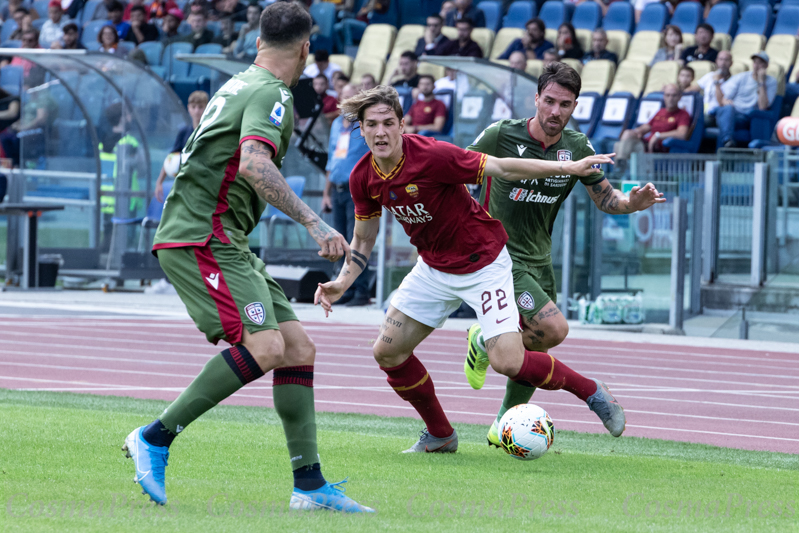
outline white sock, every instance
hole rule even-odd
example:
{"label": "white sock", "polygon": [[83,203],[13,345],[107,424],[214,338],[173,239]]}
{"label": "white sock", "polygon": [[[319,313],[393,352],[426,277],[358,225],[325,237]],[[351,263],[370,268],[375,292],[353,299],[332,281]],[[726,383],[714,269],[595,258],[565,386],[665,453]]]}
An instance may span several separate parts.
{"label": "white sock", "polygon": [[485,352],[487,351],[485,345],[483,336],[482,332],[477,336],[476,341],[478,347]]}

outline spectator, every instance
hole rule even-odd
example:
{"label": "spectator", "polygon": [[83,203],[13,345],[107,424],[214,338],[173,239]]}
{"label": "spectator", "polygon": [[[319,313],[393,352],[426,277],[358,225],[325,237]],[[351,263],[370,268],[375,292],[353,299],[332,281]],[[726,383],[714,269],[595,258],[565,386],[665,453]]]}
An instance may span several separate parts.
{"label": "spectator", "polygon": [[543,55],[542,62],[543,67],[547,66],[553,62],[560,62],[560,57],[557,51],[553,48],[545,51]]}
{"label": "spectator", "polygon": [[527,67],[527,59],[525,54],[520,51],[516,51],[511,54],[509,60],[509,66],[520,71],[525,72]]}
{"label": "spectator", "polygon": [[[0,88],[0,132],[2,132],[11,125],[19,120],[20,116],[20,100],[19,96],[13,95]],[[2,201],[2,196],[0,193],[0,201]]]}
{"label": "spectator", "polygon": [[[182,126],[178,133],[170,153],[172,154],[181,152],[193,132],[198,126],[204,111],[208,103],[209,97],[207,93],[203,91],[193,91],[188,98],[188,111],[192,121],[192,126]],[[165,200],[163,188],[163,184],[167,176],[163,164],[155,185],[155,198],[161,203]]]}
{"label": "spectator", "polygon": [[[213,6],[208,14],[210,20],[220,20],[226,18],[232,18],[234,22],[245,22],[248,20],[247,13],[249,6],[238,2],[238,0],[214,0]],[[204,10],[203,4],[205,4],[205,0],[201,0],[197,3],[202,7],[200,8]],[[251,0],[250,7],[253,3],[258,4]]]}
{"label": "spectator", "polygon": [[183,14],[181,10],[177,8],[173,8],[163,17],[161,41],[165,47],[173,42],[180,40],[182,36],[178,33],[178,29],[183,19]]}
{"label": "spectator", "polygon": [[443,20],[438,14],[432,14],[427,17],[426,22],[426,26],[423,37],[419,38],[415,50],[416,56],[433,55],[439,56],[442,55],[449,55],[446,52],[450,45],[450,40],[442,34]]}
{"label": "spectator", "polygon": [[453,69],[449,68],[445,68],[445,76],[435,81],[434,87],[434,91],[445,90],[450,90],[457,91],[457,71]]}
{"label": "spectator", "polygon": [[442,3],[439,15],[442,20],[446,21],[450,12],[456,11],[455,1],[451,0],[446,0]]}
{"label": "spectator", "polygon": [[[32,28],[23,33],[21,37],[21,48],[30,49],[39,48],[39,32]],[[11,60],[5,59],[0,64],[0,68],[10,64],[12,66],[22,66],[24,77],[28,77],[34,65],[31,61],[15,55]]]}
{"label": "spectator", "polygon": [[354,7],[354,0],[320,0],[321,2],[334,4],[339,17],[340,18],[343,14],[352,12]]}
{"label": "spectator", "polygon": [[362,91],[373,89],[377,86],[376,80],[372,74],[366,73],[361,78],[361,87],[360,85]]}
{"label": "spectator", "polygon": [[235,26],[234,21],[230,18],[224,18],[219,21],[220,27],[220,34],[215,37],[213,42],[222,46],[222,52],[226,54],[234,51],[238,36],[238,34],[235,30]]}
{"label": "spectator", "polygon": [[339,115],[338,102],[336,98],[327,94],[329,85],[327,77],[324,74],[320,73],[313,78],[313,88],[319,97],[322,103],[322,108],[321,113],[331,122]]}
{"label": "spectator", "polygon": [[675,84],[666,84],[663,95],[664,105],[652,118],[649,122],[630,130],[626,130],[622,133],[620,142],[615,143],[614,150],[618,164],[623,168],[632,153],[645,151],[650,152],[665,152],[669,151],[661,145],[665,138],[673,138],[685,140],[688,136],[691,119],[688,113],[677,106],[682,94],[680,88]]}
{"label": "spectator", "polygon": [[29,12],[26,8],[18,8],[14,13],[14,19],[17,25],[16,29],[10,34],[9,40],[21,40],[24,33],[34,29],[32,23],[33,20]]}
{"label": "spectator", "polygon": [[[6,156],[11,159],[14,167],[20,167],[20,140],[24,139],[26,151],[26,159],[36,161],[40,156],[44,155],[48,131],[56,115],[57,105],[50,96],[50,92],[46,90],[30,90],[44,83],[45,73],[41,67],[31,67],[28,73],[23,78],[23,93],[30,95],[21,107],[20,119],[13,123],[4,131],[0,135],[0,143]],[[38,36],[34,36],[33,43],[38,43]],[[36,46],[28,46],[32,48]]]}
{"label": "spectator", "polygon": [[336,98],[339,98],[341,92],[346,85],[350,83],[350,78],[344,75],[341,71],[334,72],[333,81],[333,92]]}
{"label": "spectator", "polygon": [[702,20],[707,20],[708,17],[712,8],[712,7],[721,2],[725,0],[705,0],[707,1],[703,2],[704,6],[704,10]]}
{"label": "spectator", "polygon": [[583,60],[584,53],[580,43],[576,36],[576,32],[572,24],[568,23],[562,23],[558,30],[557,44],[558,54],[561,59],[570,59]]}
{"label": "spectator", "polygon": [[[180,11],[179,6],[172,0],[154,0],[150,6],[149,11],[149,15],[151,19],[159,19],[164,18],[174,10]],[[180,20],[183,20],[182,10]]]}
{"label": "spectator", "polygon": [[583,56],[582,61],[585,64],[592,60],[607,60],[611,61],[615,64],[618,63],[618,58],[616,54],[607,50],[608,39],[606,31],[601,28],[596,28],[592,34],[592,49]]}
{"label": "spectator", "polygon": [[261,7],[256,3],[252,3],[247,7],[246,16],[246,21],[239,31],[239,35],[243,37],[244,36],[251,31],[260,30],[260,23]]}
{"label": "spectator", "polygon": [[23,6],[23,0],[9,0],[9,2],[3,6],[0,12],[0,17],[5,22],[6,22],[13,17],[19,26],[19,20],[16,19],[15,14],[20,9],[24,9],[26,14],[31,15],[31,20],[35,20],[39,18],[38,12],[32,8],[29,10]]}
{"label": "spectator", "polygon": [[716,95],[720,106],[716,109],[715,116],[719,131],[717,142],[718,148],[735,146],[733,135],[735,130],[748,129],[750,124],[753,112],[757,110],[765,111],[771,106],[775,99],[777,88],[777,80],[773,77],[766,74],[769,62],[769,56],[762,51],[750,57],[753,61],[752,71],[742,72],[731,77],[722,85],[716,85]]}
{"label": "spectator", "polygon": [[386,13],[390,5],[390,0],[366,0],[354,18],[346,18],[334,25],[334,34],[336,42],[336,49],[341,53],[345,53],[349,47],[353,46],[360,41],[368,23],[374,13]]}
{"label": "spectator", "polygon": [[[322,201],[323,212],[332,212],[334,228],[348,239],[352,240],[355,221],[354,207],[349,188],[349,180],[351,172],[356,164],[369,150],[357,124],[348,122],[344,116],[339,116],[332,123],[330,132],[328,150],[328,161],[326,167],[326,181]],[[346,291],[339,301],[350,307],[369,304],[369,274],[362,274],[357,278],[352,287]],[[341,90],[341,99],[354,97],[358,92],[353,86],[348,84]],[[343,260],[338,263],[339,268],[344,268]]]}
{"label": "spectator", "polygon": [[634,8],[635,12],[634,13],[636,25],[639,22],[641,14],[647,5],[651,3],[657,3],[662,0],[635,0],[634,4]]}
{"label": "spectator", "polygon": [[473,21],[468,18],[462,18],[456,22],[456,26],[458,34],[457,40],[451,41],[445,50],[443,55],[452,55],[457,56],[483,58],[483,53],[481,47],[471,37],[473,26]]}
{"label": "spectator", "polygon": [[212,31],[207,28],[207,14],[202,10],[190,13],[188,21],[191,26],[191,33],[179,39],[180,41],[192,43],[193,51],[200,45],[212,43],[214,39],[214,35]]}
{"label": "spectator", "polygon": [[60,41],[56,41],[52,44],[51,49],[77,50],[86,49],[79,39],[79,31],[77,25],[74,23],[68,23],[63,28],[63,35]]}
{"label": "spectator", "polygon": [[681,54],[683,49],[683,44],[682,33],[679,27],[672,25],[667,25],[664,31],[664,46],[657,51],[650,64],[651,66],[658,62],[664,61],[679,60]]}
{"label": "spectator", "polygon": [[715,62],[717,57],[718,51],[710,46],[714,36],[714,31],[713,27],[706,23],[702,23],[697,26],[695,37],[697,45],[689,47],[682,51],[679,57],[683,62],[688,63],[692,61],[701,60]]}
{"label": "spectator", "polygon": [[111,5],[119,0],[104,0],[96,7],[92,16],[92,20],[109,20],[109,13]]}
{"label": "spectator", "polygon": [[156,41],[159,39],[159,33],[157,27],[153,24],[146,22],[147,12],[145,8],[141,5],[135,5],[130,12],[130,24],[131,28],[125,40],[133,43],[137,46],[143,42]]}
{"label": "spectator", "polygon": [[733,63],[731,52],[723,50],[717,54],[716,63],[716,70],[708,73],[698,80],[697,84],[703,93],[704,111],[706,118],[706,126],[711,127],[715,126],[715,109],[719,106],[719,102],[716,96],[716,86],[721,85],[725,82],[730,79],[731,75],[730,69]]}
{"label": "spectator", "polygon": [[695,82],[695,71],[689,66],[686,65],[681,67],[678,73],[678,86],[683,93],[688,92],[697,92],[700,90],[699,86]]}
{"label": "spectator", "polygon": [[108,8],[108,19],[117,31],[120,41],[126,38],[130,30],[130,24],[122,20],[124,9],[124,5],[120,2],[115,0]]}
{"label": "spectator", "polygon": [[118,45],[120,40],[119,35],[112,25],[106,25],[101,28],[96,39],[100,44],[99,51],[124,57],[126,54]]}
{"label": "spectator", "polygon": [[445,20],[447,26],[455,26],[456,21],[466,18],[472,19],[474,27],[485,27],[485,17],[483,12],[475,7],[472,0],[454,0],[455,8],[454,10],[449,12]]}
{"label": "spectator", "polygon": [[419,80],[419,75],[417,72],[418,58],[413,52],[407,51],[401,55],[398,66],[391,75],[389,84],[395,87],[407,87],[416,88]]}
{"label": "spectator", "polygon": [[324,74],[328,80],[332,78],[334,73],[342,70],[337,64],[329,62],[329,52],[324,49],[320,49],[315,52],[314,58],[314,62],[306,67],[303,72],[305,76],[313,78],[320,74]]}
{"label": "spectator", "polygon": [[415,101],[404,118],[405,122],[405,133],[418,133],[422,131],[426,131],[434,133],[440,133],[445,125],[447,112],[446,107],[441,101],[435,99],[433,93],[434,85],[435,81],[433,77],[427,74],[419,76],[418,85],[420,99]]}
{"label": "spectator", "polygon": [[149,14],[149,10],[147,6],[145,6],[145,0],[131,0],[125,7],[123,16],[123,20],[129,22],[131,17],[131,10],[137,6],[141,6],[145,11],[145,22],[149,22],[150,15]]}
{"label": "spectator", "polygon": [[63,12],[60,0],[50,0],[48,7],[48,20],[44,22],[40,30],[39,41],[40,46],[44,48],[51,48],[53,43],[59,41],[63,35],[63,27],[68,23],[67,19],[63,16]]}
{"label": "spectator", "polygon": [[521,38],[515,39],[499,57],[499,59],[508,59],[513,52],[518,51],[525,52],[528,59],[543,59],[544,52],[550,48],[554,48],[553,44],[545,40],[546,27],[544,22],[538,18],[532,18],[525,24],[526,32]]}

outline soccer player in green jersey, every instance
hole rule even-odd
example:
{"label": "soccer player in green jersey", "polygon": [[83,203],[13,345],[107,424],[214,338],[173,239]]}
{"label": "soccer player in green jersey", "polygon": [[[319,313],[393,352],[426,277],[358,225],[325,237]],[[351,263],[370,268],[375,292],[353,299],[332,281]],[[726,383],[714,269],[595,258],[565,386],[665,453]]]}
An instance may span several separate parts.
{"label": "soccer player in green jersey", "polygon": [[[589,408],[597,414],[609,432],[617,438],[623,432],[626,421],[623,410],[602,381],[585,378],[546,352],[564,340],[568,333],[568,323],[556,305],[556,289],[551,257],[551,232],[559,207],[579,180],[583,184],[597,207],[608,214],[626,214],[646,209],[665,200],[652,184],[633,188],[629,198],[613,188],[597,165],[596,173],[585,177],[570,175],[554,175],[544,180],[513,182],[497,178],[486,178],[480,201],[490,214],[502,222],[509,236],[507,247],[512,258],[515,298],[522,322],[522,337],[526,350],[538,354],[524,360],[537,368],[536,379],[531,381],[507,381],[505,398],[488,433],[489,444],[498,446],[497,424],[508,408],[529,402],[536,387],[551,390],[565,389],[587,403]],[[482,132],[468,149],[497,157],[529,158],[556,161],[579,160],[596,153],[584,134],[565,128],[575,108],[581,85],[580,75],[566,64],[555,62],[545,68],[540,77],[536,97],[537,114],[534,118],[498,121]],[[480,326],[476,324],[469,329],[469,346],[464,368],[469,384],[476,389],[483,387],[488,360]]]}
{"label": "soccer player in green jersey", "polygon": [[289,503],[291,509],[328,509],[347,512],[373,512],[344,495],[340,483],[330,484],[322,477],[317,449],[313,386],[314,344],[303,329],[279,285],[266,273],[265,266],[249,249],[247,235],[254,230],[268,202],[304,226],[321,248],[319,255],[333,261],[345,256],[349,264],[350,250],[345,238],[326,224],[294,194],[279,171],[293,130],[293,97],[289,88],[297,83],[307,60],[312,19],[305,10],[294,3],[277,2],[264,10],[260,20],[260,36],[256,41],[258,52],[253,65],[227,82],[213,97],[181,154],[181,165],[155,237],[154,251],[198,328],[215,344],[221,339],[232,345],[209,360],[199,375],[152,424],[134,430],[126,439],[124,449],[135,462],[135,481],[158,505],[167,503],[164,474],[171,442],[192,422],[245,385],[273,369],[273,402],[284,428],[295,485]]}

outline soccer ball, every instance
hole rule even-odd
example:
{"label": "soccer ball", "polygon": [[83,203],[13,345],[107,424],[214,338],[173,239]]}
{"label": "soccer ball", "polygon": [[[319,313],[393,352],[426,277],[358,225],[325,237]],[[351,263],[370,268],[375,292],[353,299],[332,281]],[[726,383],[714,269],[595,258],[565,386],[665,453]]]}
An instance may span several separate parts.
{"label": "soccer ball", "polygon": [[163,165],[167,178],[174,178],[178,172],[181,162],[181,157],[180,152],[175,152],[167,155]]}
{"label": "soccer ball", "polygon": [[537,405],[529,404],[522,404],[511,408],[501,418],[498,429],[501,447],[513,458],[521,460],[533,460],[542,456],[550,447],[554,440],[554,424],[546,411]]}

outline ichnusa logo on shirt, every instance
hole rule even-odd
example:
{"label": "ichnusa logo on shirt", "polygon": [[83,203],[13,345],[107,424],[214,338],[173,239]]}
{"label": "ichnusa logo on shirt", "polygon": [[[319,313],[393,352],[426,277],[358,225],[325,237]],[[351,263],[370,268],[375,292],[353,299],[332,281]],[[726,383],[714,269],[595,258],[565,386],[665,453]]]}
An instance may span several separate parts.
{"label": "ichnusa logo on shirt", "polygon": [[285,112],[285,108],[280,102],[276,102],[270,115],[270,121],[277,126],[280,126],[284,117]]}

